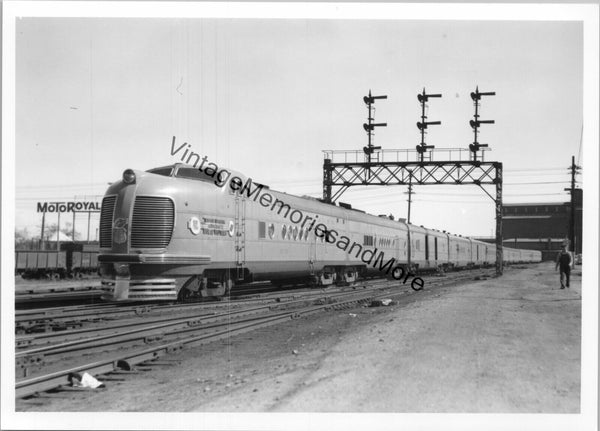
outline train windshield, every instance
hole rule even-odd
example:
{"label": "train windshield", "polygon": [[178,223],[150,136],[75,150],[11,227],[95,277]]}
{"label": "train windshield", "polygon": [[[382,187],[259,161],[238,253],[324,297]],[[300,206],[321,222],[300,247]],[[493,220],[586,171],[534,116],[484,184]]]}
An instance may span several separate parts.
{"label": "train windshield", "polygon": [[171,176],[172,171],[172,167],[165,167],[163,168],[157,168],[149,170],[147,172],[159,175],[166,176]]}
{"label": "train windshield", "polygon": [[177,171],[175,175],[176,177],[204,181],[213,181],[214,179],[213,177],[206,175],[206,173],[196,168],[190,167],[180,167]]}

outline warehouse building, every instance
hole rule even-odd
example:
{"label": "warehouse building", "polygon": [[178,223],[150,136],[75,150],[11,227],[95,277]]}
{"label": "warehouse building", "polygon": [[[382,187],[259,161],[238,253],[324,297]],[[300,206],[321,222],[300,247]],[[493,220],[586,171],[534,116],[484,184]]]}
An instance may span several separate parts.
{"label": "warehouse building", "polygon": [[[503,244],[508,247],[515,248],[541,250],[543,260],[554,260],[563,243],[568,242],[571,206],[570,202],[558,203],[531,203],[503,204]],[[582,248],[582,189],[575,189],[575,253],[580,255]],[[495,241],[490,238],[479,238],[490,243]]]}

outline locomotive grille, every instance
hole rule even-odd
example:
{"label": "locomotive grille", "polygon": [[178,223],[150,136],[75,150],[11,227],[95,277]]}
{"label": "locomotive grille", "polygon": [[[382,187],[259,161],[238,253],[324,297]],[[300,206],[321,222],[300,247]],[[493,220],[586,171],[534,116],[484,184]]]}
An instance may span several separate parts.
{"label": "locomotive grille", "polygon": [[100,232],[99,236],[100,242],[100,247],[111,247],[112,243],[112,227],[114,208],[116,201],[116,196],[108,196],[103,199],[101,207],[100,226]]}
{"label": "locomotive grille", "polygon": [[174,205],[171,199],[163,197],[159,197],[137,196],[134,205],[131,229],[131,247],[136,248],[165,248],[169,243],[172,235],[174,223]]}

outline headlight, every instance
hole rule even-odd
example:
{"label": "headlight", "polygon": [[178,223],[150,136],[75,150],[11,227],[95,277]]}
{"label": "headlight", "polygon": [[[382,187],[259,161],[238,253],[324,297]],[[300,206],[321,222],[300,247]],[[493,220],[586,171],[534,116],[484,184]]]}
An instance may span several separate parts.
{"label": "headlight", "polygon": [[132,184],[135,183],[136,177],[134,172],[132,169],[128,169],[123,172],[123,181],[128,184]]}

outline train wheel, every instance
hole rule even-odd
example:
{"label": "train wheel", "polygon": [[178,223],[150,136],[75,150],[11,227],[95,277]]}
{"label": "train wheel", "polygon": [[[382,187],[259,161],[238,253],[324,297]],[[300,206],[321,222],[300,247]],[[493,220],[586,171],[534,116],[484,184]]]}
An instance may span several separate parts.
{"label": "train wheel", "polygon": [[200,280],[198,276],[193,276],[186,281],[181,288],[178,293],[177,302],[189,302],[192,298],[192,297],[196,295],[200,288]]}
{"label": "train wheel", "polygon": [[51,275],[51,279],[54,281],[56,281],[60,280],[60,274],[58,273],[52,273]]}
{"label": "train wheel", "polygon": [[190,301],[192,294],[192,292],[188,289],[184,287],[185,288],[180,289],[179,293],[178,294],[177,302],[183,303],[181,302],[186,302]]}
{"label": "train wheel", "polygon": [[404,269],[400,267],[396,266],[392,271],[392,278],[396,280],[400,280],[404,277],[405,273]]}

